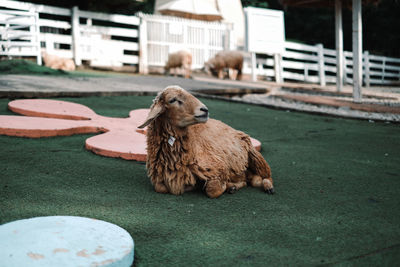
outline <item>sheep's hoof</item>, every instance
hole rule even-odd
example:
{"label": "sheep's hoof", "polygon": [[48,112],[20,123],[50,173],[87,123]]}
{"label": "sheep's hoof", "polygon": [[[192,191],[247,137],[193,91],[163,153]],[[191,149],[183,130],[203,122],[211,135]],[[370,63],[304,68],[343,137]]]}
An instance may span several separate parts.
{"label": "sheep's hoof", "polygon": [[185,185],[184,191],[187,192],[194,190],[195,187],[191,185]]}
{"label": "sheep's hoof", "polygon": [[270,194],[274,194],[275,192],[273,185],[271,180],[265,179],[263,179],[263,188],[265,192],[265,193]]}
{"label": "sheep's hoof", "polygon": [[275,192],[274,188],[269,189],[265,190],[265,193],[270,194],[274,194]]}
{"label": "sheep's hoof", "polygon": [[236,186],[231,186],[233,187],[229,187],[227,190],[228,193],[231,194],[235,193],[237,190]]}

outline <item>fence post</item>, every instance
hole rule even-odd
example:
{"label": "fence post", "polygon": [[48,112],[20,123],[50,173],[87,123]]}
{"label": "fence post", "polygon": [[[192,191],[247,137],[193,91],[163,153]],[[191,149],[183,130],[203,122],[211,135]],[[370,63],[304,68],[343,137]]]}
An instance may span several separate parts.
{"label": "fence post", "polygon": [[77,6],[74,6],[71,10],[71,17],[72,37],[72,44],[73,56],[75,63],[76,67],[77,66],[81,65],[80,48],[80,40],[79,17],[79,10]]}
{"label": "fence post", "polygon": [[255,52],[251,52],[251,61],[252,77],[252,81],[257,81],[256,66],[256,54]]}
{"label": "fence post", "polygon": [[275,81],[278,83],[282,83],[283,81],[282,72],[282,55],[280,54],[274,54],[274,63]]}
{"label": "fence post", "polygon": [[30,29],[31,33],[33,30],[35,33],[35,42],[37,49],[37,60],[36,60],[38,65],[42,65],[41,46],[40,38],[40,34],[39,17],[38,12],[37,12],[33,10],[29,10],[32,12],[34,19],[34,28]]}
{"label": "fence post", "polygon": [[362,102],[362,11],[361,13],[362,5],[361,0],[352,0],[352,40],[353,62],[353,101],[357,103]]}
{"label": "fence post", "polygon": [[3,48],[7,54],[7,58],[10,59],[12,58],[9,53],[10,48],[11,44],[11,41],[9,37],[9,30],[10,24],[8,20],[6,20],[5,26],[2,38],[5,38],[7,43],[6,44],[4,48]]}
{"label": "fence post", "polygon": [[209,60],[210,56],[210,48],[209,39],[210,29],[204,28],[203,29],[203,33],[204,37],[203,39],[204,43],[204,47],[207,49],[202,49],[203,51],[204,61],[205,61]]}
{"label": "fence post", "polygon": [[228,50],[235,50],[236,48],[235,41],[235,37],[233,29],[233,24],[229,23],[228,25],[227,23],[227,27],[226,31],[228,36],[229,36],[228,41],[228,47],[227,45]]}
{"label": "fence post", "polygon": [[318,61],[319,79],[321,87],[326,85],[325,76],[324,60],[323,45],[321,44],[317,44]]}
{"label": "fence post", "polygon": [[147,21],[142,17],[140,18],[139,33],[139,73],[143,74],[147,74],[148,72],[148,61],[147,40]]}
{"label": "fence post", "polygon": [[306,83],[309,79],[309,75],[307,74],[309,74],[308,65],[305,64],[304,69],[304,80]]}
{"label": "fence post", "polygon": [[364,51],[364,67],[365,79],[365,83],[366,87],[370,87],[370,70],[369,53],[368,51]]}
{"label": "fence post", "polygon": [[343,85],[346,85],[348,83],[347,74],[347,62],[345,54],[343,52]]}

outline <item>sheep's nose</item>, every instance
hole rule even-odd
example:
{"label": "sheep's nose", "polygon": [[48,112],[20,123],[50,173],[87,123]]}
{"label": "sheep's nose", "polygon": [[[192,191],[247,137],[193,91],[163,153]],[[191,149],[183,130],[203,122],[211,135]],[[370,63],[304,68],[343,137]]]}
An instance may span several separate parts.
{"label": "sheep's nose", "polygon": [[200,110],[206,113],[208,113],[208,108],[204,106],[205,107],[201,107]]}

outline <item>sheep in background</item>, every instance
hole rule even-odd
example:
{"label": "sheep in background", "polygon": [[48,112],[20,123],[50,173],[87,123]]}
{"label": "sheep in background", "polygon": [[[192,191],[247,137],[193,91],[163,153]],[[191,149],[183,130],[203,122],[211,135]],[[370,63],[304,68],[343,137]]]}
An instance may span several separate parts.
{"label": "sheep in background", "polygon": [[166,74],[170,73],[171,69],[174,69],[174,74],[177,74],[177,70],[179,69],[183,70],[183,75],[186,79],[191,77],[191,73],[192,57],[191,53],[185,50],[182,50],[177,52],[169,54],[168,60],[164,68],[165,70],[165,74]]}
{"label": "sheep in background", "polygon": [[43,50],[42,54],[44,65],[53,69],[58,69],[66,71],[74,71],[75,69],[75,64],[72,59],[62,58],[55,55],[51,55],[44,51]]}
{"label": "sheep in background", "polygon": [[146,121],[138,128],[143,128],[148,125],[147,132],[147,172],[156,192],[178,195],[191,190],[195,187],[197,182],[203,183],[207,195],[211,198],[217,198],[226,191],[231,193],[245,186],[249,183],[255,187],[262,187],[264,191],[270,194],[274,193],[273,183],[269,166],[262,156],[252,145],[248,135],[234,129],[218,120],[208,119],[208,108],[191,94],[178,86],[169,86],[159,93],[154,100]]}
{"label": "sheep in background", "polygon": [[233,70],[237,72],[236,77],[237,81],[241,79],[243,63],[243,56],[242,52],[238,51],[222,51],[218,53],[212,58],[205,63],[205,69],[208,73],[218,77],[220,79],[224,78],[223,70],[228,69],[228,78],[231,78],[229,74],[229,70]]}

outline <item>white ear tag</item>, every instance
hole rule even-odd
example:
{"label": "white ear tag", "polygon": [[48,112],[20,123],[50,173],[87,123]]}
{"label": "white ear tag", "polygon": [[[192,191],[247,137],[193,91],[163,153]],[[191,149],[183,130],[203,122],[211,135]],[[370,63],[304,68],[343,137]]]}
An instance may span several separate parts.
{"label": "white ear tag", "polygon": [[168,142],[170,146],[174,146],[173,145],[176,139],[172,136],[170,136],[168,140]]}

